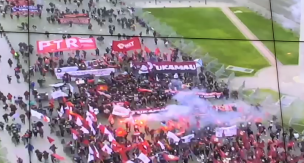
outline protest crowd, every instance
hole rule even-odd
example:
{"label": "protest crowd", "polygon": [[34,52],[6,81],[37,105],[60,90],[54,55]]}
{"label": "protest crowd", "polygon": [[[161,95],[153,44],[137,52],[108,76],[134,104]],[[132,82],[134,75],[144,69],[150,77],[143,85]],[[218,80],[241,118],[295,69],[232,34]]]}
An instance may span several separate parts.
{"label": "protest crowd", "polygon": [[[224,102],[233,99],[237,99],[237,95],[223,82],[219,82],[211,72],[205,70],[203,62],[185,54],[177,47],[170,46],[170,42],[166,39],[161,39],[170,52],[163,52],[158,48],[152,50],[145,44],[142,32],[137,36],[129,36],[123,33],[115,33],[115,25],[109,25],[108,30],[110,35],[116,35],[117,39],[105,49],[99,49],[97,44],[104,44],[105,38],[102,36],[76,37],[71,34],[63,34],[60,40],[37,41],[36,46],[20,42],[17,49],[11,48],[12,57],[7,61],[9,67],[14,69],[16,78],[10,75],[6,76],[9,84],[16,79],[18,83],[25,82],[29,84],[29,90],[19,94],[7,94],[0,91],[0,96],[5,113],[0,124],[1,129],[10,134],[12,143],[16,146],[24,145],[28,152],[40,162],[60,162],[68,159],[57,154],[58,144],[54,144],[54,137],[60,137],[64,152],[76,163],[112,163],[152,163],[180,162],[229,163],[275,163],[286,162],[295,163],[303,161],[304,143],[301,139],[300,134],[290,127],[286,131],[275,116],[260,116],[263,112],[258,106],[250,107],[249,113],[260,112],[259,116],[251,116],[244,113],[244,109],[235,104]],[[136,25],[146,29],[146,34],[153,33],[154,44],[158,44],[158,34],[141,19],[132,15],[133,8],[122,7],[121,9],[97,8],[96,3],[91,0],[87,3],[88,9],[70,10],[61,11],[56,7],[56,3],[73,3],[68,1],[50,3],[49,7],[33,3],[27,6],[21,5],[29,1],[9,1],[3,11],[3,18],[8,13],[13,20],[15,14],[17,19],[29,11],[30,15],[36,15],[41,18],[41,10],[46,10],[48,14],[47,21],[51,24],[57,23],[71,27],[86,24],[89,31],[93,28],[92,21],[96,22],[101,27],[116,20],[122,29],[136,31]],[[31,141],[40,138],[47,138],[50,144],[49,151],[36,149],[32,146]],[[37,55],[37,60],[33,62],[28,71],[21,64],[27,63],[30,55]],[[46,77],[57,78],[60,82],[47,85]],[[23,125],[28,121],[31,126],[26,132],[20,132]],[[52,92],[41,92],[40,88],[52,87]],[[87,4],[81,0],[73,2],[79,7]],[[24,30],[30,28],[27,23],[22,23],[20,29]],[[226,119],[232,115],[237,115],[238,121]],[[17,163],[29,162],[23,158],[17,157]],[[45,135],[46,125],[50,128],[51,135]],[[122,4],[114,1],[108,1],[116,7]],[[38,77],[37,81],[33,81],[30,77]],[[49,39],[49,32],[45,30],[45,34]],[[22,124],[16,123],[19,118]],[[37,28],[34,24],[32,28]]]}

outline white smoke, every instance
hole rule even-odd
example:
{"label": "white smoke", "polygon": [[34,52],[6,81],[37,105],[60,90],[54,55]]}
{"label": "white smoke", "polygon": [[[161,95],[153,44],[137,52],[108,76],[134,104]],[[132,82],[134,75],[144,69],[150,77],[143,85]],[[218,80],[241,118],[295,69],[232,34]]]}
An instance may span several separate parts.
{"label": "white smoke", "polygon": [[[158,122],[171,120],[174,119],[178,120],[183,117],[188,117],[192,125],[196,123],[196,117],[200,114],[206,114],[200,118],[200,123],[201,127],[206,126],[204,125],[223,123],[237,124],[241,122],[246,122],[249,116],[253,119],[259,118],[266,119],[265,114],[262,110],[260,111],[242,102],[235,104],[242,112],[233,112],[235,111],[227,112],[219,112],[212,108],[213,105],[210,101],[199,98],[196,94],[199,90],[194,90],[190,92],[183,92],[179,93],[172,98],[178,102],[178,104],[172,104],[167,106],[167,111],[155,114],[145,115],[141,115],[138,119],[144,119],[148,121],[158,121]],[[224,99],[220,101],[224,104]],[[220,100],[215,100],[218,102]]]}
{"label": "white smoke", "polygon": [[290,11],[293,17],[293,21],[300,23],[298,22],[300,22],[301,14],[301,6],[300,8],[301,3],[300,5],[301,1],[299,0],[293,0],[294,4],[290,7],[289,11]]}

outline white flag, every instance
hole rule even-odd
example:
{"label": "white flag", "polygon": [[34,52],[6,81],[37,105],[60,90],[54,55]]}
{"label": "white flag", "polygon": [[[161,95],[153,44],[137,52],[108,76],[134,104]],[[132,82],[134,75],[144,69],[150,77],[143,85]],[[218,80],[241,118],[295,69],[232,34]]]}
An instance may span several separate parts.
{"label": "white flag", "polygon": [[149,163],[150,161],[150,159],[144,154],[142,153],[138,156],[138,160],[139,159],[145,163]]}
{"label": "white flag", "polygon": [[67,97],[68,95],[60,90],[54,92],[53,91],[51,95],[53,99],[56,99],[60,97]]}
{"label": "white flag", "polygon": [[176,142],[179,142],[180,138],[179,138],[173,133],[169,131],[167,134],[167,137],[173,139],[175,143]]}
{"label": "white flag", "polygon": [[191,140],[192,139],[195,137],[194,134],[190,134],[190,135],[185,136],[181,138],[185,143],[189,143]]}
{"label": "white flag", "polygon": [[129,116],[131,111],[128,109],[126,109],[126,108],[119,105],[113,105],[113,109],[112,114],[115,115],[123,117]]}

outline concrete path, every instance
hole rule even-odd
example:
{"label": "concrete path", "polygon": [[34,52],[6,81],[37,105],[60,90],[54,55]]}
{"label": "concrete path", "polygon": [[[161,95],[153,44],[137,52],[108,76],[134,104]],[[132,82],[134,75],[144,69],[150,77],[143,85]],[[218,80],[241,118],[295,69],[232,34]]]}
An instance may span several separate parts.
{"label": "concrete path", "polygon": [[245,88],[248,89],[253,89],[257,88],[266,89],[271,89],[275,91],[279,91],[284,94],[287,94],[291,96],[297,97],[304,100],[304,84],[302,83],[295,83],[294,79],[300,72],[301,71],[299,66],[295,65],[291,66],[280,66],[277,70],[275,67],[271,67],[265,68],[257,72],[255,76],[251,77],[236,77],[236,78],[232,80],[232,88],[237,89],[242,85],[245,80]]}
{"label": "concrete path", "polygon": [[251,42],[256,49],[261,53],[270,64],[270,65],[275,66],[277,61],[278,66],[279,65],[283,65],[278,61],[276,60],[274,55],[261,41],[257,41],[255,40],[260,40],[248,29],[248,27],[244,25],[240,19],[228,8],[230,7],[221,7],[222,11],[239,30],[246,38],[250,40],[254,40],[255,41],[251,41]]}

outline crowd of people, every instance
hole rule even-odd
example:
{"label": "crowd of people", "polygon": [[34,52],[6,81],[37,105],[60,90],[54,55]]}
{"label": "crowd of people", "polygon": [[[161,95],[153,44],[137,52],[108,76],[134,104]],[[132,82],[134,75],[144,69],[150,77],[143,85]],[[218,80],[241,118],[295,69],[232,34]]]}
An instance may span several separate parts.
{"label": "crowd of people", "polygon": [[[11,136],[12,143],[17,146],[24,145],[28,150],[29,154],[35,154],[40,162],[47,161],[58,162],[65,158],[55,153],[57,148],[55,144],[50,145],[50,151],[45,151],[34,150],[30,142],[37,137],[47,137],[50,143],[55,141],[51,138],[55,135],[61,138],[65,153],[77,163],[92,162],[116,163],[123,162],[142,162],[146,163],[155,162],[163,163],[171,161],[220,163],[224,162],[243,163],[271,163],[288,162],[295,163],[303,161],[304,143],[300,138],[300,134],[290,127],[286,131],[274,115],[267,123],[263,120],[244,120],[235,124],[228,123],[203,123],[203,120],[208,114],[206,106],[197,106],[192,108],[190,114],[167,117],[163,120],[155,119],[152,123],[150,118],[144,119],[144,114],[148,117],[153,114],[161,116],[168,111],[167,106],[185,105],[173,97],[177,95],[186,92],[200,97],[202,101],[209,101],[209,97],[216,101],[223,101],[230,98],[231,92],[225,84],[217,82],[213,75],[202,67],[193,73],[181,71],[166,73],[154,73],[153,69],[147,73],[139,73],[139,68],[130,64],[137,62],[188,62],[194,59],[184,54],[177,47],[171,48],[171,53],[153,52],[146,48],[139,52],[135,51],[131,54],[113,52],[110,46],[103,50],[103,55],[98,47],[92,55],[96,56],[96,60],[87,62],[87,50],[77,50],[65,60],[67,54],[61,51],[56,52],[45,55],[38,54],[37,60],[28,71],[22,68],[22,62],[27,62],[30,55],[34,55],[34,47],[25,43],[20,43],[17,51],[11,50],[13,57],[7,61],[10,68],[14,68],[16,79],[19,83],[21,76],[30,86],[30,90],[18,95],[0,92],[3,109],[10,112],[3,114],[4,122],[0,122],[1,130],[5,129]],[[102,27],[106,22],[117,21],[124,30],[135,30],[135,24],[139,24],[146,28],[146,34],[151,30],[144,22],[137,17],[127,18],[116,18],[125,10],[118,10],[103,8],[95,8],[94,1],[88,1],[89,10],[71,11],[67,8],[65,12],[59,11],[54,3],[49,4],[50,8],[44,8],[47,12],[53,14],[46,19],[52,24],[67,14],[87,14]],[[55,78],[57,69],[76,65],[81,70],[86,70],[88,66],[100,69],[107,68],[116,68],[109,76],[95,76],[90,74],[74,75],[65,72],[62,78],[62,82],[52,84],[53,91],[48,94],[39,92],[40,87],[45,87],[45,76],[51,76]],[[22,124],[10,122],[10,116],[13,121],[19,118],[24,125],[28,120],[32,127],[24,132],[20,131]],[[219,133],[217,129],[237,126],[230,136],[225,130]],[[226,112],[238,112],[238,107],[228,110],[216,109],[217,114],[226,114]],[[44,135],[44,124],[48,125],[53,135]],[[118,40],[127,40],[133,37],[118,33]],[[110,25],[109,34],[114,35],[115,26]],[[18,157],[17,163],[29,162]],[[36,82],[29,79],[35,76],[40,76]],[[13,79],[9,74],[7,77],[9,85]],[[105,39],[101,36],[96,39],[102,43]],[[63,39],[72,37],[71,34],[63,35]],[[76,1],[78,6],[84,5],[82,1]],[[157,34],[155,30],[153,34],[157,43]],[[184,98],[190,101],[194,100],[185,95]],[[22,28],[28,28],[27,24],[23,23]],[[92,29],[92,24],[88,23],[88,29]],[[164,39],[164,44],[168,45],[168,41]],[[24,110],[24,114],[20,114],[19,110]],[[141,31],[138,36],[142,37]],[[49,38],[47,30],[45,33]],[[72,28],[73,23],[69,22]]]}

